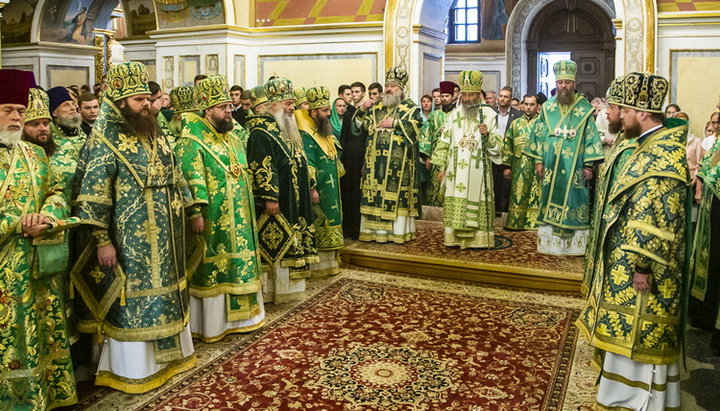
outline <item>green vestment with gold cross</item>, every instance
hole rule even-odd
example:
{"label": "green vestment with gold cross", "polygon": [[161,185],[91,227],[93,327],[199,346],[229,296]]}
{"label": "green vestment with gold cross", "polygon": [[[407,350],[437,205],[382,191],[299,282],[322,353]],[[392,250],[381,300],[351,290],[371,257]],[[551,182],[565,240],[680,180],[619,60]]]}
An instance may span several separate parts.
{"label": "green vestment with gold cross", "polygon": [[340,195],[339,179],[344,175],[344,170],[339,158],[340,144],[332,134],[324,136],[319,133],[315,122],[310,116],[307,110],[296,110],[295,113],[303,140],[304,148],[311,180],[315,180],[315,186],[319,196],[319,203],[314,207],[315,217],[316,242],[318,250],[323,251],[336,250],[344,246],[344,240],[342,226],[342,209]]}
{"label": "green vestment with gold cross", "polygon": [[[310,194],[310,180],[307,161],[301,141],[295,142],[282,135],[277,123],[272,115],[261,114],[248,118],[247,124],[250,128],[250,135],[247,146],[247,154],[250,170],[253,176],[253,190],[258,221],[258,230],[260,250],[263,260],[272,266],[278,265],[290,268],[290,279],[299,279],[309,277],[308,265],[319,261],[315,239],[315,232],[313,206]],[[274,217],[265,212],[265,201],[279,202],[280,213]]]}
{"label": "green vestment with gold cross", "polygon": [[[47,241],[63,241],[67,234],[63,229],[63,221],[69,214],[69,205],[63,192],[62,177],[54,174],[44,150],[31,143],[20,141],[12,148],[0,147],[0,312],[0,408],[7,410],[16,409],[49,409],[71,405],[77,401],[74,374],[69,350],[71,341],[66,319],[66,303],[67,279],[61,272],[44,267],[37,245]],[[40,213],[51,218],[53,227],[46,235],[35,239],[22,236],[21,217],[30,213]]]}
{"label": "green vestment with gold cross", "polygon": [[[431,158],[438,142],[442,136],[442,130],[448,115],[445,111],[439,109],[431,112],[426,122],[422,125],[419,141],[419,153],[429,158]],[[438,206],[442,206],[442,193],[440,193],[440,183],[437,178],[439,170],[436,166],[431,165],[429,170],[426,171],[428,175],[425,189],[422,200],[422,205]]]}
{"label": "green vestment with gold cross", "polygon": [[524,115],[511,122],[504,137],[503,152],[503,164],[511,168],[512,177],[510,184],[510,192],[509,207],[505,227],[512,230],[528,230],[537,228],[537,220],[541,181],[536,173],[534,159],[522,153],[529,143],[529,139],[538,116],[531,118]]}
{"label": "green vestment with gold cross", "polygon": [[564,237],[571,236],[573,230],[587,230],[590,224],[590,204],[588,183],[583,177],[583,168],[604,159],[600,138],[592,116],[594,109],[580,93],[576,93],[572,104],[562,107],[557,101],[557,95],[542,105],[542,110],[530,136],[530,143],[522,152],[534,159],[535,163],[543,164],[545,171],[539,204],[538,225],[547,224],[553,227],[554,234]]}
{"label": "green vestment with gold cross", "polygon": [[234,129],[224,134],[219,134],[207,120],[194,113],[182,113],[182,135],[175,143],[175,151],[192,194],[195,215],[201,214],[205,222],[205,230],[189,264],[190,276],[189,280],[190,294],[197,298],[212,298],[226,293],[226,312],[228,321],[246,320],[259,314],[261,310],[256,294],[262,289],[262,270],[258,245],[254,203],[252,195],[252,176],[249,171],[242,138],[242,129],[237,122]]}
{"label": "green vestment with gold cross", "polygon": [[[595,348],[625,356],[635,361],[653,364],[669,364],[677,360],[680,352],[684,290],[687,279],[683,275],[686,253],[686,206],[689,193],[685,141],[687,122],[670,118],[662,128],[638,139],[620,141],[611,154],[599,180],[593,228],[586,256],[583,289],[588,296],[586,306],[576,324]],[[648,272],[652,290],[637,292],[633,286],[635,272]]]}
{"label": "green vestment with gold cross", "polygon": [[[99,116],[79,161],[74,191],[77,195],[74,214],[82,219],[84,226],[78,244],[82,247],[70,277],[85,304],[78,308],[79,328],[81,332],[104,335],[119,341],[147,341],[155,344],[155,360],[173,370],[189,369],[194,363],[194,356],[183,357],[179,335],[188,325],[189,301],[185,255],[185,207],[190,205],[191,198],[179,165],[167,139],[161,133],[153,140],[131,133],[122,114],[111,100],[104,99]],[[162,376],[147,377],[153,381],[122,380],[106,371],[100,371],[95,382],[129,392],[144,392]],[[118,263],[114,268],[103,268],[98,265],[97,248],[109,244],[115,247]]]}
{"label": "green vestment with gold cross", "polygon": [[[353,127],[357,127],[356,121],[360,122],[362,129],[368,133],[365,160],[365,165],[361,179],[361,200],[360,211],[367,219],[366,227],[372,230],[384,230],[392,232],[394,222],[398,216],[418,217],[417,207],[419,188],[419,182],[416,175],[416,167],[418,163],[418,141],[423,121],[419,107],[410,99],[405,99],[395,107],[389,108],[378,102],[366,111],[359,109],[354,114]],[[391,117],[395,119],[392,128],[378,128],[378,124],[383,120]]]}
{"label": "green vestment with gold cross", "polygon": [[77,153],[81,152],[82,148],[88,137],[81,127],[79,127],[72,129],[60,126],[55,121],[51,121],[50,126],[53,139],[59,148],[67,144],[71,144]]}

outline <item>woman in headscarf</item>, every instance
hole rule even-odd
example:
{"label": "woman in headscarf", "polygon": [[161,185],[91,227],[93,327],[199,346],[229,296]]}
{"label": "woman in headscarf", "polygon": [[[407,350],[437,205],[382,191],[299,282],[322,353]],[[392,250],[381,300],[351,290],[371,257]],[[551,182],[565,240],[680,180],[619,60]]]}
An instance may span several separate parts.
{"label": "woman in headscarf", "polygon": [[331,115],[330,120],[332,125],[333,131],[334,136],[339,139],[341,135],[343,120],[346,111],[347,105],[342,98],[337,98],[332,106],[331,111]]}

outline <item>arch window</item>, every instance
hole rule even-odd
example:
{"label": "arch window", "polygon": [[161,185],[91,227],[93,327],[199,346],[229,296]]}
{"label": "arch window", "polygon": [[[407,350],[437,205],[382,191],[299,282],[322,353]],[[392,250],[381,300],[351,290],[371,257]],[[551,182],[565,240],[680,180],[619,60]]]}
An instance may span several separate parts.
{"label": "arch window", "polygon": [[456,0],[451,8],[448,21],[448,43],[473,43],[480,42],[480,0]]}

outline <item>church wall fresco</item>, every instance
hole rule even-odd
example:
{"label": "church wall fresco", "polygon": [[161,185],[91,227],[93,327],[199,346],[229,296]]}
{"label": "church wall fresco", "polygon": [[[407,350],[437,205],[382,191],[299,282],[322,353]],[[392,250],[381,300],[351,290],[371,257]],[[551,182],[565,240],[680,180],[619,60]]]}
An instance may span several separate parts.
{"label": "church wall fresco", "polygon": [[40,27],[40,41],[92,45],[94,41],[93,28],[110,29],[110,19],[112,11],[117,5],[119,1],[97,0],[61,0],[57,1],[47,1],[43,9]]}
{"label": "church wall fresco", "polygon": [[256,15],[255,20],[257,26],[275,26],[320,24],[383,21],[386,0],[255,0]]}
{"label": "church wall fresco", "polygon": [[657,0],[658,12],[682,12],[705,11],[720,11],[720,1],[699,1],[677,0]]}
{"label": "church wall fresco", "polygon": [[145,36],[147,32],[157,29],[157,23],[154,3],[153,0],[123,0],[122,3],[126,21],[127,23],[127,32],[129,36]]}
{"label": "church wall fresco", "polygon": [[177,28],[221,24],[226,24],[225,10],[223,0],[155,0],[156,9],[158,16],[157,20],[159,29]]}
{"label": "church wall fresco", "polygon": [[30,42],[30,35],[34,13],[37,5],[37,0],[13,0],[3,9],[2,16],[2,44],[25,43]]}

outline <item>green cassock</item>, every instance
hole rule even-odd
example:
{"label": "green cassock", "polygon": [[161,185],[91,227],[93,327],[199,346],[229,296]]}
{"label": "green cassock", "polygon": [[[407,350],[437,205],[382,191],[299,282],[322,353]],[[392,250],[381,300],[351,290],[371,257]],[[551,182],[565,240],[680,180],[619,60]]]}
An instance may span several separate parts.
{"label": "green cassock", "polygon": [[[438,142],[442,136],[442,129],[445,123],[448,113],[439,109],[431,112],[426,122],[422,125],[419,141],[419,153],[431,158]],[[442,206],[442,199],[443,195],[440,193],[441,185],[437,178],[437,176],[440,170],[432,164],[429,171],[428,181],[422,201],[422,205],[438,206]]]}
{"label": "green cassock", "polygon": [[512,121],[504,137],[503,154],[503,164],[510,167],[512,171],[512,177],[510,185],[510,202],[505,227],[514,230],[528,230],[537,228],[538,205],[540,194],[540,186],[541,182],[536,173],[534,161],[531,157],[523,154],[523,150],[527,147],[532,130],[538,117],[529,118],[524,115]]}
{"label": "green cassock", "polygon": [[63,193],[61,179],[53,174],[44,150],[33,144],[21,141],[11,151],[0,146],[0,313],[0,408],[5,410],[18,409],[44,409],[71,405],[77,401],[74,376],[70,355],[70,337],[66,321],[65,308],[67,284],[65,276],[53,270],[41,270],[39,252],[32,239],[23,237],[21,229],[21,216],[31,213],[41,213],[57,220],[48,236],[37,238],[35,242],[47,240],[54,235],[62,241],[65,232],[61,220],[68,216],[69,206]]}
{"label": "green cassock", "polygon": [[194,199],[195,213],[202,213],[206,228],[199,246],[205,253],[195,253],[189,265],[196,268],[190,277],[190,295],[199,298],[209,298],[224,294],[228,294],[226,308],[228,321],[237,321],[251,318],[259,314],[261,310],[257,300],[257,293],[262,287],[262,272],[256,232],[254,203],[252,197],[252,178],[247,166],[247,161],[241,136],[245,131],[235,122],[235,129],[220,135],[207,120],[194,113],[182,113],[182,136],[176,141],[175,151],[182,166],[182,170]]}
{"label": "green cassock", "polygon": [[567,108],[558,105],[557,95],[542,105],[542,110],[530,136],[530,142],[523,152],[545,166],[545,172],[539,205],[538,224],[552,225],[554,234],[563,236],[575,230],[588,229],[590,221],[589,188],[583,177],[583,166],[591,166],[594,162],[602,161],[604,157],[598,131],[592,118],[593,108],[581,94],[577,93],[574,102]]}
{"label": "green cassock", "polygon": [[[361,183],[362,194],[360,212],[367,217],[367,228],[374,230],[386,230],[392,233],[394,220],[399,216],[418,217],[417,205],[419,188],[419,182],[416,176],[416,167],[418,160],[418,140],[422,123],[421,111],[411,99],[405,99],[393,108],[388,108],[381,103],[374,104],[368,111],[356,110],[354,120],[360,120],[363,128],[368,134],[365,162]],[[393,128],[378,128],[378,124],[383,120],[391,117],[395,119]]]}
{"label": "green cassock", "polygon": [[317,248],[323,251],[340,249],[344,244],[344,240],[342,228],[342,209],[340,195],[339,178],[345,173],[338,156],[339,143],[333,135],[325,136],[320,135],[314,121],[309,115],[307,110],[296,110],[296,116],[303,140],[304,148],[308,163],[311,180],[315,180],[315,186],[319,195],[319,204],[314,208],[316,217],[315,222]]}
{"label": "green cassock", "polygon": [[[261,255],[267,263],[274,266],[278,263],[283,267],[290,267],[290,279],[308,278],[307,264],[319,262],[315,240],[315,230],[312,203],[310,196],[310,181],[307,162],[302,145],[291,141],[282,136],[276,121],[271,115],[262,114],[250,117],[246,124],[251,131],[247,146],[247,152],[249,167],[253,176],[253,189],[258,220],[258,232]],[[280,212],[276,217],[265,213],[265,201],[279,202]]]}
{"label": "green cassock", "polygon": [[[103,334],[119,341],[151,341],[155,343],[155,361],[173,367],[189,366],[193,356],[183,358],[178,336],[188,324],[189,299],[185,266],[185,207],[190,201],[190,195],[169,143],[161,133],[154,141],[131,134],[119,110],[111,101],[105,99],[91,137],[86,144],[79,161],[75,189],[77,193],[75,215],[81,218],[85,229],[79,234],[84,238],[77,243],[83,246],[70,278],[85,304],[78,309],[80,332]],[[119,264],[113,269],[98,267],[97,244],[114,244]],[[97,377],[111,380],[105,385],[113,385],[113,376],[100,373]]]}
{"label": "green cassock", "polygon": [[58,146],[61,147],[68,143],[72,145],[77,153],[81,152],[82,148],[88,137],[80,126],[67,132],[66,133],[66,128],[58,126],[55,121],[51,121],[50,124],[53,139]]}
{"label": "green cassock", "polygon": [[[711,161],[720,148],[720,140],[718,140],[702,161],[697,175],[703,182],[701,203],[699,209],[696,232],[694,240],[691,265],[694,277],[691,295],[701,301],[705,300],[711,274],[709,273],[711,245],[711,209],[713,201],[720,198],[720,163],[712,165]],[[720,315],[716,324],[716,328],[720,328]]]}
{"label": "green cassock", "polygon": [[[683,275],[686,249],[686,205],[689,193],[685,141],[687,122],[669,118],[664,127],[646,136],[629,140],[621,140],[611,153],[600,177],[596,197],[596,208],[585,261],[585,276],[582,290],[588,295],[587,304],[576,323],[594,347],[644,363],[667,364],[677,360],[680,350],[681,318],[686,280]],[[638,292],[633,288],[634,272],[650,272],[651,291]]]}
{"label": "green cassock", "polygon": [[167,140],[173,147],[176,141],[179,136],[172,132],[171,128],[170,123],[162,112],[159,112],[156,117],[158,126],[163,134],[165,135]]}

